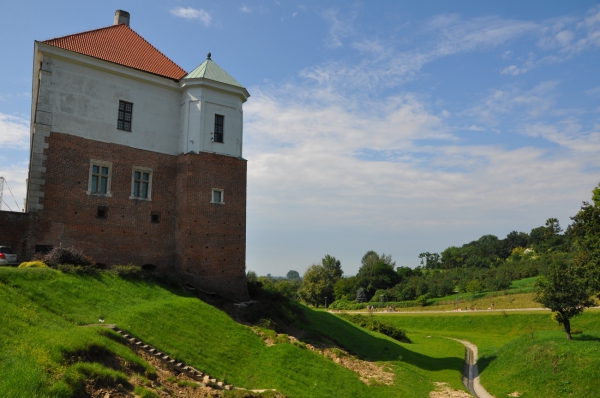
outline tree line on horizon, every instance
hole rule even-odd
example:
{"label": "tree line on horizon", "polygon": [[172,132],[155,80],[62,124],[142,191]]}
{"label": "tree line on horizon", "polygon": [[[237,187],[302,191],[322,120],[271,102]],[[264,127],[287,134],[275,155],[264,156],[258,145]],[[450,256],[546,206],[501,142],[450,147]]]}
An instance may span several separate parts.
{"label": "tree line on horizon", "polygon": [[579,212],[571,218],[572,222],[564,231],[557,218],[549,218],[544,225],[532,229],[529,233],[512,231],[503,239],[490,235],[485,235],[476,240],[460,246],[450,246],[440,253],[423,253],[419,254],[420,264],[415,268],[397,266],[391,255],[368,251],[362,258],[357,275],[345,278],[340,260],[328,254],[317,264],[310,265],[302,277],[296,270],[290,270],[285,277],[259,276],[250,270],[247,275],[250,292],[256,289],[269,290],[316,307],[335,302],[378,302],[382,300],[389,302],[417,301],[423,303],[428,299],[442,297],[458,292],[500,291],[508,289],[512,281],[528,277],[539,276],[537,301],[559,314],[554,318],[564,326],[569,338],[569,319],[594,303],[589,298],[600,291],[600,184],[593,189],[592,203],[584,202]]}

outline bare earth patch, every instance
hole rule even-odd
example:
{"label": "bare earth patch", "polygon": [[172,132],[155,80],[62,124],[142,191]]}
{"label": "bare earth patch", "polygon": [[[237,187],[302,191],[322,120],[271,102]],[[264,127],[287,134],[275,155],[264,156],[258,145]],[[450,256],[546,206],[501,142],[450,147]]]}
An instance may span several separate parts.
{"label": "bare earth patch", "polygon": [[520,392],[516,391],[510,394],[507,395],[510,397],[519,397],[523,394]]}
{"label": "bare earth patch", "polygon": [[448,386],[447,383],[439,382],[433,382],[437,389],[429,393],[429,398],[471,398],[471,395],[465,391],[455,390]]}
{"label": "bare earth patch", "polygon": [[[359,379],[364,383],[368,385],[377,384],[390,385],[394,385],[394,374],[389,366],[384,364],[379,364],[359,359],[345,351],[337,347],[332,346],[326,347],[327,346],[318,347],[314,345],[302,343],[293,336],[287,336],[287,342],[307,348],[320,354],[330,359],[339,365],[351,370],[359,375]],[[282,337],[287,335],[278,334],[276,339],[265,335],[256,327],[251,329],[264,340],[267,346],[272,346],[282,341]]]}

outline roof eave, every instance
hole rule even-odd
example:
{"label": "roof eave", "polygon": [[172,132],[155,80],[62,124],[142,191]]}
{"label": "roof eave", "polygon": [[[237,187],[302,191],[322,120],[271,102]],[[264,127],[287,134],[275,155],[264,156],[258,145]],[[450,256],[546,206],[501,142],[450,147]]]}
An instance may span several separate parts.
{"label": "roof eave", "polygon": [[180,87],[183,89],[190,86],[206,86],[210,88],[238,95],[242,100],[242,102],[246,102],[250,95],[246,88],[225,83],[205,78],[187,78],[179,80]]}

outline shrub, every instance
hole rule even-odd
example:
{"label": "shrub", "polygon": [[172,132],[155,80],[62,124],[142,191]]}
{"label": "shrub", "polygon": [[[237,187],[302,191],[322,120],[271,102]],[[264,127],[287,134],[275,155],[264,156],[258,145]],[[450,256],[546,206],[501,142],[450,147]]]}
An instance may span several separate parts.
{"label": "shrub", "polygon": [[100,271],[96,267],[92,266],[78,266],[71,264],[60,264],[56,266],[56,269],[64,273],[74,274],[87,275],[93,275],[98,273]]}
{"label": "shrub", "polygon": [[141,279],[144,275],[142,267],[132,264],[125,265],[115,265],[111,268],[109,272],[123,278],[132,279]]}
{"label": "shrub", "polygon": [[53,249],[43,257],[43,261],[49,266],[56,267],[60,264],[71,264],[77,266],[94,266],[95,264],[92,258],[87,256],[83,254],[83,250],[79,250],[72,247],[68,248],[62,247],[57,247]]}
{"label": "shrub", "polygon": [[406,343],[411,343],[411,341],[406,335],[405,331],[401,329],[396,327],[391,324],[377,320],[371,317],[367,317],[359,315],[342,314],[339,316],[359,326],[372,331],[378,332],[393,338],[394,339]]}
{"label": "shrub", "polygon": [[19,268],[42,268],[49,267],[44,262],[40,261],[32,261],[28,262],[24,262],[19,265]]}

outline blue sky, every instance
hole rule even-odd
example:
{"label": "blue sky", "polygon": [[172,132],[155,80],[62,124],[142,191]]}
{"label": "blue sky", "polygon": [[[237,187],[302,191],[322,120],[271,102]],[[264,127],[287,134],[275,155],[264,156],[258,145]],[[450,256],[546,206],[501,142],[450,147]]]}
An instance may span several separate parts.
{"label": "blue sky", "polygon": [[[244,157],[248,159],[247,268],[262,274],[284,275],[290,268],[302,272],[327,253],[339,258],[347,275],[357,273],[362,255],[369,250],[392,254],[398,265],[417,266],[419,252],[439,252],[451,245],[460,245],[490,233],[502,238],[512,230],[529,231],[556,216],[565,227],[600,180],[600,7],[597,1],[484,1],[376,1],[372,2],[320,1],[61,1],[25,1],[0,3],[0,34],[3,55],[0,64],[0,170],[17,198],[24,197],[27,168],[33,45],[37,41],[111,25],[116,8],[131,12],[131,27],[188,72],[202,62],[210,50],[215,61],[248,89],[252,96],[245,105]],[[15,207],[11,197],[5,192],[6,203]]]}

